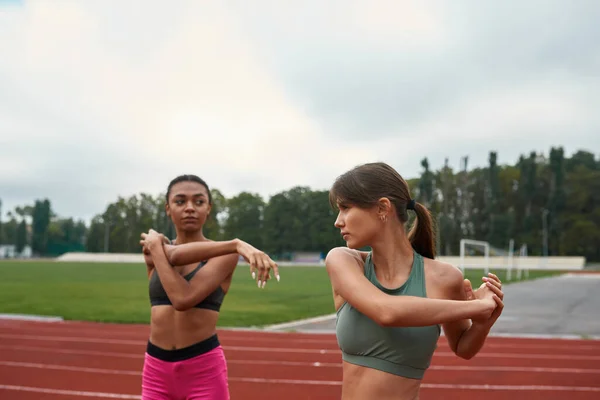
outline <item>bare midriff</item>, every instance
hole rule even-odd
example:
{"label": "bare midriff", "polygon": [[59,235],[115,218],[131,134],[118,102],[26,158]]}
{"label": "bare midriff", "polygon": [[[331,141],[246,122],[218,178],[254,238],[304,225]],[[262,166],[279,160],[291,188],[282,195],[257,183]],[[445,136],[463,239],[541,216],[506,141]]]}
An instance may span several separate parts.
{"label": "bare midriff", "polygon": [[207,339],[216,333],[216,325],[220,314],[216,311],[206,309],[194,308],[183,311],[178,311],[169,305],[158,305],[151,308],[151,321],[150,342],[155,345],[166,350],[172,350],[184,348]]}
{"label": "bare midriff", "polygon": [[421,380],[415,379],[411,379],[374,369],[348,363],[343,361],[343,375],[344,379],[342,389],[342,400],[376,399],[381,400],[418,400]]}

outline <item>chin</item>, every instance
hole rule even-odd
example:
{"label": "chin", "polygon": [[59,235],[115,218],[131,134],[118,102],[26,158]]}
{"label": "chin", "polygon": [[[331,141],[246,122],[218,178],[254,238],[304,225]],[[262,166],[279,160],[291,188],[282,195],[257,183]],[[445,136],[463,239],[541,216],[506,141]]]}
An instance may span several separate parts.
{"label": "chin", "polygon": [[185,232],[190,233],[194,233],[200,230],[202,230],[202,226],[201,225],[185,224],[180,228]]}
{"label": "chin", "polygon": [[346,245],[349,249],[358,250],[364,247],[365,247],[365,245],[354,241],[348,241],[347,240]]}

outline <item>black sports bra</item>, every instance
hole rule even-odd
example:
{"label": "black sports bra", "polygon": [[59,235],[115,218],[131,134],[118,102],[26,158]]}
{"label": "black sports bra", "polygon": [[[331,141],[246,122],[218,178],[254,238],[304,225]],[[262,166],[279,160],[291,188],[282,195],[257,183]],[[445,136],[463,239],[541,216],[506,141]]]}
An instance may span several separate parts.
{"label": "black sports bra", "polygon": [[[149,295],[151,306],[160,305],[172,305],[170,300],[163,287],[157,272],[153,271],[149,281]],[[218,288],[200,302],[193,307],[196,308],[211,309],[209,310],[219,311],[223,301],[225,293],[219,284]],[[182,277],[188,281],[206,264],[206,261],[202,261],[195,269]]]}

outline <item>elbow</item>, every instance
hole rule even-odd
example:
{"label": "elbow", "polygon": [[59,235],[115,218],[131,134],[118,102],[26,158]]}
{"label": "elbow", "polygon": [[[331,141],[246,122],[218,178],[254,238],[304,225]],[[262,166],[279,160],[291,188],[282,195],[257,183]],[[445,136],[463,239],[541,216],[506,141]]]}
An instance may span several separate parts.
{"label": "elbow", "polygon": [[166,247],[165,245],[165,254],[168,260],[170,265],[175,266],[183,265],[182,263],[180,250],[179,252],[177,248],[178,247]]}
{"label": "elbow", "polygon": [[178,311],[185,311],[191,308],[192,308],[189,303],[190,302],[181,301],[177,301],[172,303],[173,307]]}
{"label": "elbow", "polygon": [[466,360],[471,360],[475,355],[476,354],[468,353],[464,353],[456,352],[458,353],[454,353],[460,358]]}
{"label": "elbow", "polygon": [[375,321],[376,323],[382,327],[390,327],[394,326],[393,323],[393,319],[387,314],[382,314],[384,315],[380,315]]}
{"label": "elbow", "polygon": [[177,297],[172,299],[171,303],[172,303],[173,308],[178,311],[185,311],[193,307],[191,299],[186,299],[185,297],[179,296]]}
{"label": "elbow", "polygon": [[471,360],[476,354],[476,352],[462,351],[458,348],[453,352],[460,358],[466,360]]}
{"label": "elbow", "polygon": [[374,320],[377,324],[383,327],[390,327],[397,326],[397,320],[392,309],[388,307],[382,306],[377,311]]}
{"label": "elbow", "polygon": [[407,327],[422,326],[426,326],[427,324],[417,319],[413,319],[409,314],[399,312],[399,310],[383,310],[378,313],[374,320],[377,324],[383,327]]}

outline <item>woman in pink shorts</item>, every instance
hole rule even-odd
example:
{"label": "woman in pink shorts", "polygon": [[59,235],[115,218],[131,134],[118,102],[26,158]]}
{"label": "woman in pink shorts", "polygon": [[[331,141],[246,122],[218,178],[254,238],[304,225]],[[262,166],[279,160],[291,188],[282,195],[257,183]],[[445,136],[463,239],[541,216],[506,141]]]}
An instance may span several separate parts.
{"label": "woman in pink shorts", "polygon": [[279,281],[277,266],[265,253],[238,239],[216,242],[205,238],[202,228],[211,211],[212,200],[208,185],[200,178],[194,175],[183,175],[176,178],[169,184],[166,197],[166,212],[176,228],[176,237],[171,243],[162,235],[152,230],[147,234],[143,234],[140,243],[143,247],[149,280],[149,294],[151,306],[151,329],[145,357],[142,378],[142,400],[224,400],[229,398],[226,360],[216,332],[216,327],[222,302],[229,288],[234,270],[240,254],[250,263],[253,276],[258,282],[258,287],[263,288],[269,278],[271,267]]}

